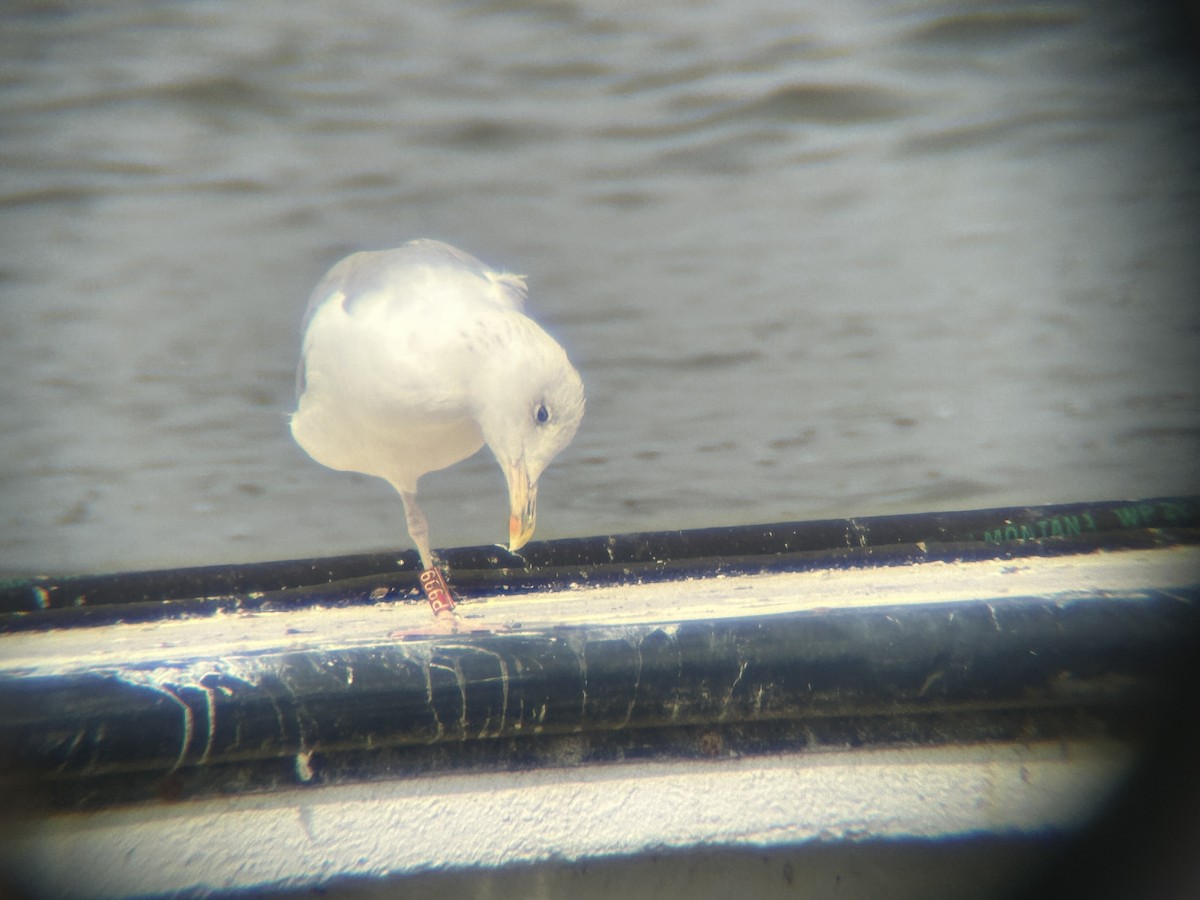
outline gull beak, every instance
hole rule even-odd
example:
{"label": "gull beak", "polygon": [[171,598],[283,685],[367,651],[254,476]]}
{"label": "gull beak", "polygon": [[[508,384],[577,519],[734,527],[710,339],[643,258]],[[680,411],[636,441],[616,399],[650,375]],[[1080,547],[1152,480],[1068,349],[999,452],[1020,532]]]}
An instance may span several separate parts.
{"label": "gull beak", "polygon": [[534,533],[536,522],[536,502],[538,485],[536,481],[530,481],[524,461],[522,460],[509,467],[506,472],[510,494],[509,552],[515,552],[526,544]]}

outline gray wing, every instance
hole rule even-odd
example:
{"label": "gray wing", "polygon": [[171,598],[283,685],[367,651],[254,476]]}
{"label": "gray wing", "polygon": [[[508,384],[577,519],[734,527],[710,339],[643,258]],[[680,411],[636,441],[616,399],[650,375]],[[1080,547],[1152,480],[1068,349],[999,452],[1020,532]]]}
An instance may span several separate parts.
{"label": "gray wing", "polygon": [[[500,288],[506,305],[518,312],[523,310],[527,292],[524,276],[498,271],[485,264],[475,257],[447,243],[431,239],[416,239],[395,250],[385,251],[380,254],[387,257],[376,277],[385,280],[395,275],[396,267],[428,267],[456,269],[488,281]],[[370,281],[361,287],[370,288],[375,285]],[[358,292],[360,286],[355,284],[354,293]]]}
{"label": "gray wing", "polygon": [[[406,270],[431,267],[457,270],[464,274],[475,276],[499,287],[504,302],[512,309],[522,312],[527,291],[523,276],[495,271],[471,255],[447,243],[430,239],[417,239],[391,250],[357,252],[343,259],[330,269],[311,293],[300,332],[307,335],[308,327],[317,310],[326,302],[336,297],[344,303],[347,312],[353,312],[357,299],[375,294],[380,287],[402,282]],[[305,386],[304,358],[302,353],[296,377],[297,398],[303,393]]]}
{"label": "gray wing", "polygon": [[473,256],[447,243],[431,239],[416,239],[395,250],[385,252],[408,265],[446,266],[463,268],[483,277],[494,271]]}

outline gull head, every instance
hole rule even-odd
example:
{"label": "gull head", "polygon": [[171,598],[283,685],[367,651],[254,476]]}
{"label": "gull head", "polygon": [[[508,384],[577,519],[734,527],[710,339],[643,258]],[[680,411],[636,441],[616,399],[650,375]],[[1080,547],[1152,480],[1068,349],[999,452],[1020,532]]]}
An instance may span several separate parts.
{"label": "gull head", "polygon": [[583,417],[585,401],[582,379],[559,344],[531,320],[522,316],[511,330],[514,340],[506,341],[502,352],[494,355],[494,363],[480,368],[479,404],[476,415],[482,434],[505,474],[510,502],[509,551],[516,551],[528,542],[536,527],[536,504],[539,479],[550,463],[572,440]]}

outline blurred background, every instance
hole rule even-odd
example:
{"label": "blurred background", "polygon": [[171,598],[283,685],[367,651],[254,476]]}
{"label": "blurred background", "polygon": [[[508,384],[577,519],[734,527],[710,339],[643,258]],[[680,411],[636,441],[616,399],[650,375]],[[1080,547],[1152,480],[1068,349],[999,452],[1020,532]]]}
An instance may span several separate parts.
{"label": "blurred background", "polygon": [[[342,255],[426,236],[450,241],[495,266],[528,275],[531,311],[567,348],[588,386],[588,411],[577,439],[543,478],[537,538],[646,530],[1200,492],[1200,85],[1194,56],[1196,20],[1185,6],[1115,2],[973,3],[660,2],[157,2],[17,3],[0,12],[0,572],[23,575],[292,558],[408,546],[399,499],[383,481],[323,469],[294,445],[287,430],[303,310],[316,280]],[[504,479],[488,451],[421,482],[435,546],[498,542],[507,536]]]}

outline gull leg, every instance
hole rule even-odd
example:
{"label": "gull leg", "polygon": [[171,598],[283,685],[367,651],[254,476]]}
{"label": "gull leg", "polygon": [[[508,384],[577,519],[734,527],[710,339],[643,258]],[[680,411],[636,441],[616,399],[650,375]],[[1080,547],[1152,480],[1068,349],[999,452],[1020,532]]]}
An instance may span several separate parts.
{"label": "gull leg", "polygon": [[416,496],[415,492],[400,491],[401,496],[404,506],[408,531],[417,548],[423,568],[429,569],[434,567],[434,562],[429,543],[428,528],[426,520],[416,501]]}
{"label": "gull leg", "polygon": [[423,569],[419,577],[422,589],[436,617],[453,620],[455,603],[452,593],[436,563],[429,545],[428,528],[426,520],[417,503],[415,492],[399,491],[405,508],[407,525],[410,535],[417,546]]}

